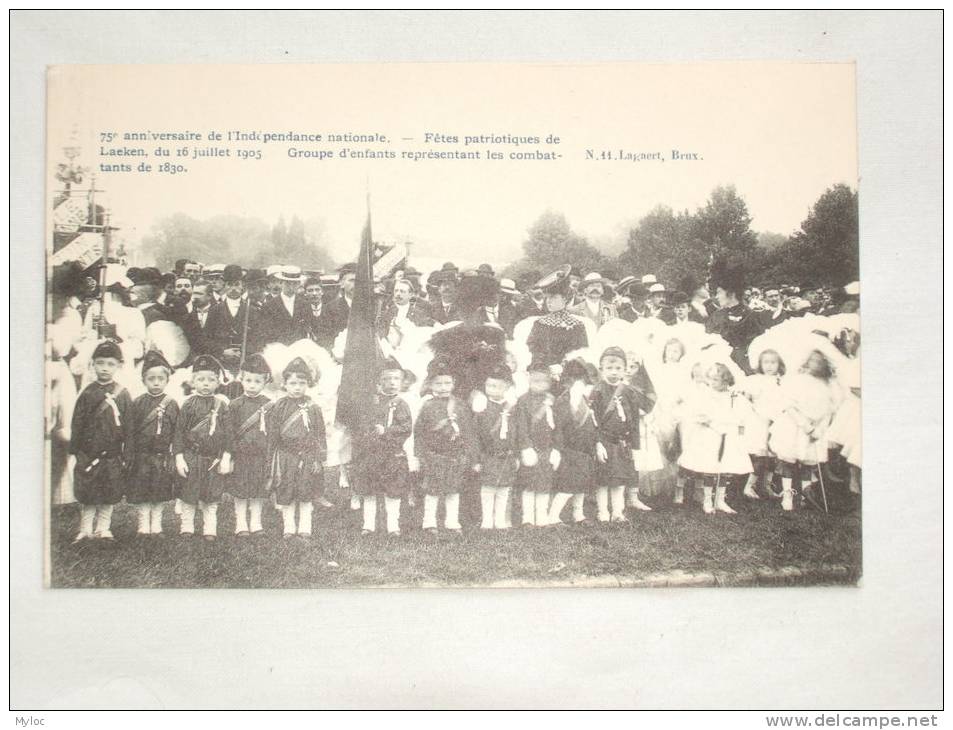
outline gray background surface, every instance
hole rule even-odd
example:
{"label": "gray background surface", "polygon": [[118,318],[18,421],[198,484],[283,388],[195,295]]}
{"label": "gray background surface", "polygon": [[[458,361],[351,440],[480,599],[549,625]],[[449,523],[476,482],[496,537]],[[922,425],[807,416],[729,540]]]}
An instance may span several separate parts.
{"label": "gray background surface", "polygon": [[[939,12],[529,13],[219,13],[14,11],[11,18],[11,327],[13,416],[11,494],[11,707],[38,709],[85,707],[539,707],[936,708],[941,703],[941,348],[941,16]],[[685,590],[54,591],[42,589],[42,382],[45,65],[64,63],[130,63],[440,61],[695,61],[720,59],[855,60],[858,75],[865,430],[864,577],[860,588]]]}

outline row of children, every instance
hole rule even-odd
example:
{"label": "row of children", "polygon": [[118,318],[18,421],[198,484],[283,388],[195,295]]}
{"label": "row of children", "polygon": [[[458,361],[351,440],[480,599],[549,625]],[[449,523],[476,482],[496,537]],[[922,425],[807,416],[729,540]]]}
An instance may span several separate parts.
{"label": "row of children", "polygon": [[[513,372],[503,365],[489,373],[477,398],[455,393],[455,377],[448,364],[434,360],[427,378],[428,393],[415,413],[400,393],[405,371],[393,360],[383,364],[369,427],[351,436],[350,483],[363,502],[365,534],[376,530],[378,502],[383,499],[388,534],[399,534],[401,503],[411,491],[411,470],[417,471],[424,496],[422,528],[436,533],[438,506],[443,498],[445,530],[459,531],[460,494],[471,485],[479,485],[483,529],[504,529],[510,525],[510,491],[519,489],[522,525],[561,525],[563,511],[571,501],[571,522],[586,523],[586,495],[595,500],[597,522],[626,522],[625,507],[649,510],[639,497],[637,462],[649,439],[664,443],[679,465],[675,502],[681,503],[688,485],[701,486],[704,512],[735,513],[725,500],[729,487],[744,485],[744,494],[756,499],[755,483],[775,468],[781,472],[783,509],[792,509],[797,465],[812,469],[827,456],[823,433],[836,407],[829,400],[830,364],[821,352],[813,352],[795,377],[808,379],[800,388],[818,386],[815,403],[780,399],[783,363],[773,350],[761,353],[757,374],[738,384],[724,362],[693,366],[689,389],[656,405],[656,389],[629,364],[624,350],[611,346],[602,351],[598,367],[577,358],[566,362],[554,394],[551,367],[530,365],[527,392],[512,399]],[[82,508],[78,540],[95,536],[110,539],[111,508],[124,497],[139,510],[139,534],[160,534],[163,506],[175,496],[181,504],[181,534],[194,535],[197,509],[202,513],[205,539],[216,538],[218,505],[224,492],[234,496],[236,535],[260,534],[263,503],[271,497],[282,514],[284,536],[311,535],[312,498],[320,492],[327,449],[323,413],[307,394],[318,376],[307,362],[295,357],[282,372],[284,395],[274,402],[262,392],[270,377],[269,365],[261,355],[249,356],[242,371],[243,394],[230,402],[218,393],[221,366],[211,357],[198,358],[192,368],[192,394],[180,408],[165,392],[170,369],[159,353],[148,353],[141,373],[147,391],[133,402],[114,378],[123,357],[115,343],[103,342],[92,356],[96,380],[81,393],[74,411],[70,452],[76,456],[75,491]],[[413,458],[409,459],[404,444],[413,436]],[[654,427],[647,431],[642,422],[647,415]]]}

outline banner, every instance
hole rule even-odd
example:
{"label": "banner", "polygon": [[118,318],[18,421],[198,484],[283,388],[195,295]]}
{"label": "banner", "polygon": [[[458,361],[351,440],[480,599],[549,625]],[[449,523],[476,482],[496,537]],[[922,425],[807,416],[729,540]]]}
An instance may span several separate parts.
{"label": "banner", "polygon": [[65,246],[54,253],[51,258],[52,265],[57,266],[72,261],[78,261],[85,270],[103,256],[103,237],[101,233],[85,232],[75,238]]}

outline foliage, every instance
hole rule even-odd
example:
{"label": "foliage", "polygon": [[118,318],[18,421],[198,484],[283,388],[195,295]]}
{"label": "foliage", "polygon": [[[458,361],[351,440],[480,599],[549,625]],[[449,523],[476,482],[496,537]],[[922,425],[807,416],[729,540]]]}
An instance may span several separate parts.
{"label": "foliage", "polygon": [[563,214],[552,211],[545,211],[529,229],[528,237],[523,246],[524,257],[502,273],[507,276],[517,276],[521,273],[532,270],[548,273],[560,265],[571,264],[584,272],[600,270],[611,261],[584,238],[572,230]]}
{"label": "foliage", "polygon": [[275,263],[291,263],[310,269],[330,269],[334,263],[324,247],[320,229],[312,225],[309,231],[297,216],[292,217],[290,226],[286,226],[282,216],[272,228],[259,219],[232,215],[224,215],[201,220],[179,213],[159,220],[155,225],[151,234],[143,238],[141,248],[145,259],[152,259],[162,270],[170,270],[177,259],[186,258],[206,263],[233,263],[248,267],[263,267]]}

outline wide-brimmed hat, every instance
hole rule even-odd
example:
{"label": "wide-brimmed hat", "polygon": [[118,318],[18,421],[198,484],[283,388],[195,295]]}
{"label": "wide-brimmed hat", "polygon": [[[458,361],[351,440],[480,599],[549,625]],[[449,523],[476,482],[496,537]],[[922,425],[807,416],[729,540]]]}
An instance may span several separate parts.
{"label": "wide-brimmed hat", "polygon": [[293,282],[297,283],[301,281],[302,273],[300,267],[292,265],[286,265],[281,267],[279,271],[275,274],[275,278],[280,281],[287,282]]}
{"label": "wide-brimmed hat", "polygon": [[656,276],[653,274],[648,274],[641,277],[641,283],[647,287],[652,285],[658,283]]}
{"label": "wide-brimmed hat", "polygon": [[500,280],[500,292],[510,295],[515,295],[519,293],[519,292],[513,279],[508,278],[504,278]]}
{"label": "wide-brimmed hat", "polygon": [[225,264],[219,263],[211,264],[205,268],[204,273],[207,277],[216,276],[220,276],[224,274]]}
{"label": "wide-brimmed hat", "polygon": [[622,292],[626,292],[628,288],[632,283],[636,282],[636,277],[633,275],[628,275],[619,280],[615,287],[617,291]]}
{"label": "wide-brimmed hat", "polygon": [[656,283],[649,286],[648,291],[650,294],[661,293],[665,293],[666,291],[664,284]]}
{"label": "wide-brimmed hat", "polygon": [[553,272],[537,281],[532,288],[541,290],[546,294],[561,294],[565,296],[569,293],[570,285],[569,277],[572,269],[571,265],[566,264]]}
{"label": "wide-brimmed hat", "polygon": [[599,284],[604,287],[609,283],[599,272],[588,272],[579,283],[578,288],[579,291],[585,291],[587,287],[593,284]]}
{"label": "wide-brimmed hat", "polygon": [[268,266],[265,270],[265,275],[267,278],[276,277],[278,273],[282,270],[282,266],[277,264],[273,264]]}

